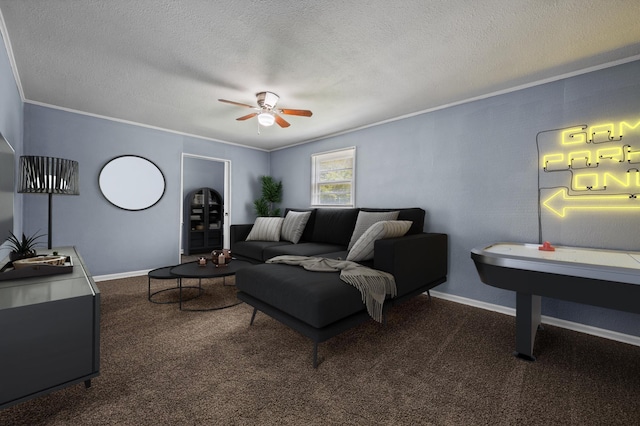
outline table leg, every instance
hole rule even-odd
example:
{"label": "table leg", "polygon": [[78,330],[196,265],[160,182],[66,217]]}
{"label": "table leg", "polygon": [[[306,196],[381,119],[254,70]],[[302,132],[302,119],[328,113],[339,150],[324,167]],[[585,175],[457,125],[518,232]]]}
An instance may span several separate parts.
{"label": "table leg", "polygon": [[540,324],[541,318],[541,296],[526,293],[516,292],[516,356],[527,360],[534,361],[533,350],[537,330]]}
{"label": "table leg", "polygon": [[313,355],[313,367],[314,369],[318,367],[318,342],[314,342]]}
{"label": "table leg", "polygon": [[179,310],[182,310],[182,278],[180,278],[178,279],[179,283]]}

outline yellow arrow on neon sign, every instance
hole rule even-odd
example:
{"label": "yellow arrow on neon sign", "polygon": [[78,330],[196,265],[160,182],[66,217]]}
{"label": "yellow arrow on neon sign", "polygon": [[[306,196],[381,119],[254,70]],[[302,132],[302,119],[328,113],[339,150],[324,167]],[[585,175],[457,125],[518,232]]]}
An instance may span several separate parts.
{"label": "yellow arrow on neon sign", "polygon": [[557,191],[543,202],[544,206],[560,217],[565,217],[569,209],[578,210],[636,210],[640,211],[640,199],[636,198],[631,198],[627,195],[600,195],[578,196],[568,196],[566,188],[564,188]]}

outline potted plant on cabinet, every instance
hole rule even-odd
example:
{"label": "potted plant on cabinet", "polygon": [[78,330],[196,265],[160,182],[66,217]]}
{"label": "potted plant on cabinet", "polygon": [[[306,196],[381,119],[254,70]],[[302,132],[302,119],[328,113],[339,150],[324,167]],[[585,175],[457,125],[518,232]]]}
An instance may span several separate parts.
{"label": "potted plant on cabinet", "polygon": [[38,245],[38,239],[44,236],[44,234],[37,235],[37,234],[28,237],[23,233],[21,239],[17,237],[10,231],[10,237],[6,240],[11,251],[9,256],[11,261],[27,258],[34,257],[36,256],[36,251],[35,249]]}

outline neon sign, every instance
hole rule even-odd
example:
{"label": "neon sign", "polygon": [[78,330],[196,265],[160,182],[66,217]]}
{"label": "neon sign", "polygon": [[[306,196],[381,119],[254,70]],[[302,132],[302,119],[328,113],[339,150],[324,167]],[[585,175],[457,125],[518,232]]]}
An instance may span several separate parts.
{"label": "neon sign", "polygon": [[635,125],[624,121],[617,123],[618,127],[617,137],[615,130],[615,123],[602,124],[589,127],[585,126],[579,126],[566,129],[562,131],[561,142],[564,145],[568,145],[588,143],[600,143],[612,141],[617,138],[621,139],[623,135],[633,132],[640,133],[640,120]]}
{"label": "neon sign", "polygon": [[603,195],[581,196],[568,196],[566,189],[560,189],[544,201],[543,204],[547,209],[561,217],[565,217],[570,210],[617,210],[628,211],[635,210],[640,212],[640,198],[625,196],[627,195]]}
{"label": "neon sign", "polygon": [[640,212],[640,123],[639,119],[637,122],[629,121],[612,122],[589,126],[585,125],[540,132],[536,138],[539,154],[539,186],[541,207],[561,218],[578,211],[611,211]]}

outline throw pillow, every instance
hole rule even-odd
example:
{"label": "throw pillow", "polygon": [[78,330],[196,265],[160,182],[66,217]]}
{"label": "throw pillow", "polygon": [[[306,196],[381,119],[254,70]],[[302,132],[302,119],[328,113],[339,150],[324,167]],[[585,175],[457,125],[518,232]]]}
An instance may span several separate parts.
{"label": "throw pillow", "polygon": [[382,212],[373,212],[359,211],[355,227],[348,246],[349,251],[364,233],[367,230],[375,223],[380,221],[397,220],[400,211]]}
{"label": "throw pillow", "polygon": [[261,241],[279,241],[280,239],[281,230],[284,219],[279,217],[258,217],[255,222],[249,234],[246,239],[246,241],[250,241],[254,240]]}
{"label": "throw pillow", "polygon": [[374,245],[376,240],[389,238],[400,237],[406,234],[411,226],[412,221],[381,221],[375,223],[361,236],[348,253],[346,260],[357,262],[374,258]]}
{"label": "throw pillow", "polygon": [[292,242],[294,245],[298,243],[302,235],[306,225],[311,215],[311,212],[301,212],[289,211],[284,220],[281,231],[281,240]]}

